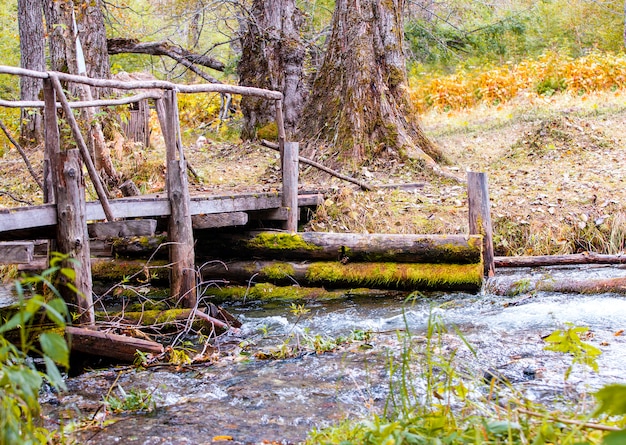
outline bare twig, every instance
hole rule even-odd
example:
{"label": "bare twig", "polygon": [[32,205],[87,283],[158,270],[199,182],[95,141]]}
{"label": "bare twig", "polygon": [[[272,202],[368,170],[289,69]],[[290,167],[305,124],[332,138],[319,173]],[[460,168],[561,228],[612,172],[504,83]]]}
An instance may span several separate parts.
{"label": "bare twig", "polygon": [[43,185],[36,174],[25,152],[18,142],[14,139],[5,125],[1,119],[0,121],[0,127],[3,131],[9,140],[16,148],[20,154],[24,161],[26,165],[29,172],[41,190],[43,190]]}
{"label": "bare twig", "polygon": [[26,200],[21,199],[15,196],[9,192],[4,191],[0,191],[0,195],[8,196],[11,199],[17,202],[29,205],[33,205],[33,202]]}

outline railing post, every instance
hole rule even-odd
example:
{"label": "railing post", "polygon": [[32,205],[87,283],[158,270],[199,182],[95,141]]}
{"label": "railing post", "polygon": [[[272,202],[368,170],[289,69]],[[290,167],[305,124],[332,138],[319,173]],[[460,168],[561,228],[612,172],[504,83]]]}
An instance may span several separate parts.
{"label": "railing post", "polygon": [[297,232],[299,211],[298,206],[298,170],[299,144],[296,142],[285,142],[284,147],[282,161],[282,206],[287,208],[287,220],[285,224],[285,229],[292,233]]}
{"label": "railing post", "polygon": [[164,93],[164,99],[157,101],[157,109],[166,147],[167,183],[167,188],[171,211],[168,227],[168,238],[171,243],[169,250],[171,266],[170,277],[170,285],[171,295],[179,301],[186,307],[195,307],[197,300],[196,285],[194,241],[190,205],[190,196],[187,177],[187,169],[182,150],[182,143],[180,139],[180,132],[176,91],[169,90]]}
{"label": "railing post", "polygon": [[467,182],[468,192],[469,220],[469,231],[471,235],[477,234],[483,236],[483,250],[484,276],[491,277],[495,275],[493,240],[487,177],[485,173],[472,172],[468,172]]}

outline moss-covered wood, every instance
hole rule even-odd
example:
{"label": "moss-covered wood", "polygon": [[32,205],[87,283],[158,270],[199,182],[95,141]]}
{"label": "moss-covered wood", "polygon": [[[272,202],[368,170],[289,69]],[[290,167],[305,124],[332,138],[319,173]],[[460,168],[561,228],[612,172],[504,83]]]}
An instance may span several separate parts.
{"label": "moss-covered wood", "polygon": [[323,286],[327,288],[364,288],[423,290],[457,290],[476,291],[482,286],[482,263],[466,264],[421,264],[378,262],[370,263],[313,262],[298,262],[239,261],[228,263],[226,269],[221,265],[209,265],[202,270],[204,279],[225,279],[244,283],[254,276],[255,281],[263,281],[279,284],[296,282],[303,285]]}
{"label": "moss-covered wood", "polygon": [[225,234],[218,239],[199,241],[196,251],[201,257],[223,259],[247,258],[286,260],[338,261],[346,263],[359,262],[447,263],[466,264],[481,262],[482,237],[477,235],[470,236],[460,235],[418,235],[335,233],[307,232],[293,234],[274,232],[251,232],[253,233]]}

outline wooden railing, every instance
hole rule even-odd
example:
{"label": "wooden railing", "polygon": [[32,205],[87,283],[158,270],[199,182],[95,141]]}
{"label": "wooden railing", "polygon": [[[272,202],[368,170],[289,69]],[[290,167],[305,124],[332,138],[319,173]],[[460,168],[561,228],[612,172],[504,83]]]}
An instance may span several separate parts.
{"label": "wooden railing", "polygon": [[[181,137],[177,100],[178,93],[223,93],[255,96],[274,101],[282,170],[282,206],[287,210],[286,231],[297,232],[298,215],[298,143],[286,143],[282,107],[283,94],[279,92],[249,87],[220,84],[183,85],[161,80],[124,81],[92,78],[56,72],[41,72],[0,65],[0,73],[43,79],[45,101],[12,101],[0,100],[0,106],[19,108],[44,108],[45,129],[44,180],[44,202],[56,202],[58,250],[77,261],[67,261],[65,266],[75,270],[75,288],[67,285],[63,291],[67,299],[72,299],[78,303],[81,323],[93,323],[94,318],[90,269],[90,256],[86,220],[84,183],[81,162],[87,167],[88,174],[94,186],[107,221],[115,221],[115,215],[109,203],[108,195],[95,168],[79,127],[72,112],[73,108],[112,106],[134,103],[148,99],[154,100],[166,148],[166,184],[171,209],[168,232],[172,267],[170,281],[172,295],[188,307],[195,307],[197,298],[195,277],[194,250],[187,169]],[[119,90],[155,90],[119,99],[68,101],[60,81],[102,88],[113,88]],[[62,108],[79,149],[61,150],[56,108]]]}

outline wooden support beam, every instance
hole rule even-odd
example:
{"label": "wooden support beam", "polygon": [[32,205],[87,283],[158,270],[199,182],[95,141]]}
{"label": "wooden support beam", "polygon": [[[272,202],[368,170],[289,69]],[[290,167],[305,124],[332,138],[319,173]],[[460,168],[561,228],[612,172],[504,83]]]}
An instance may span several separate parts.
{"label": "wooden support beam", "polygon": [[140,220],[132,220],[108,222],[88,224],[88,229],[89,237],[92,238],[103,239],[119,237],[142,236],[154,236],[156,229],[157,221],[153,219],[144,219]]}
{"label": "wooden support beam", "polygon": [[79,151],[72,149],[58,153],[55,162],[55,193],[57,201],[57,236],[58,250],[69,257],[63,263],[63,267],[72,270],[74,277],[73,281],[67,274],[59,274],[60,290],[66,301],[76,304],[78,311],[78,322],[84,324],[93,324],[95,319],[93,306],[90,251],[87,229],[85,205],[85,185]]}
{"label": "wooden support beam", "polygon": [[0,264],[27,264],[33,261],[34,255],[34,243],[30,242],[0,242]]}
{"label": "wooden support beam", "polygon": [[483,256],[485,276],[490,277],[495,275],[493,240],[487,177],[485,173],[468,172],[467,184],[468,190],[469,220],[469,230],[472,235],[476,234],[483,236]]}
{"label": "wooden support beam", "polygon": [[245,212],[231,212],[229,213],[192,215],[192,224],[194,229],[204,229],[225,227],[242,226],[246,225],[248,221],[248,214]]}
{"label": "wooden support beam", "polygon": [[170,243],[170,261],[171,265],[170,282],[171,294],[186,307],[195,307],[197,301],[196,290],[195,257],[191,205],[187,176],[187,167],[184,157],[180,135],[177,98],[175,91],[167,91],[164,95],[164,114],[160,119],[162,128],[167,128],[164,133],[165,137],[167,162],[167,178],[168,198],[171,212],[168,225],[168,239]]}
{"label": "wooden support beam", "polygon": [[282,161],[282,206],[288,209],[288,215],[284,227],[288,232],[293,233],[297,232],[298,226],[298,167],[299,145],[297,142],[285,142],[284,147]]}

